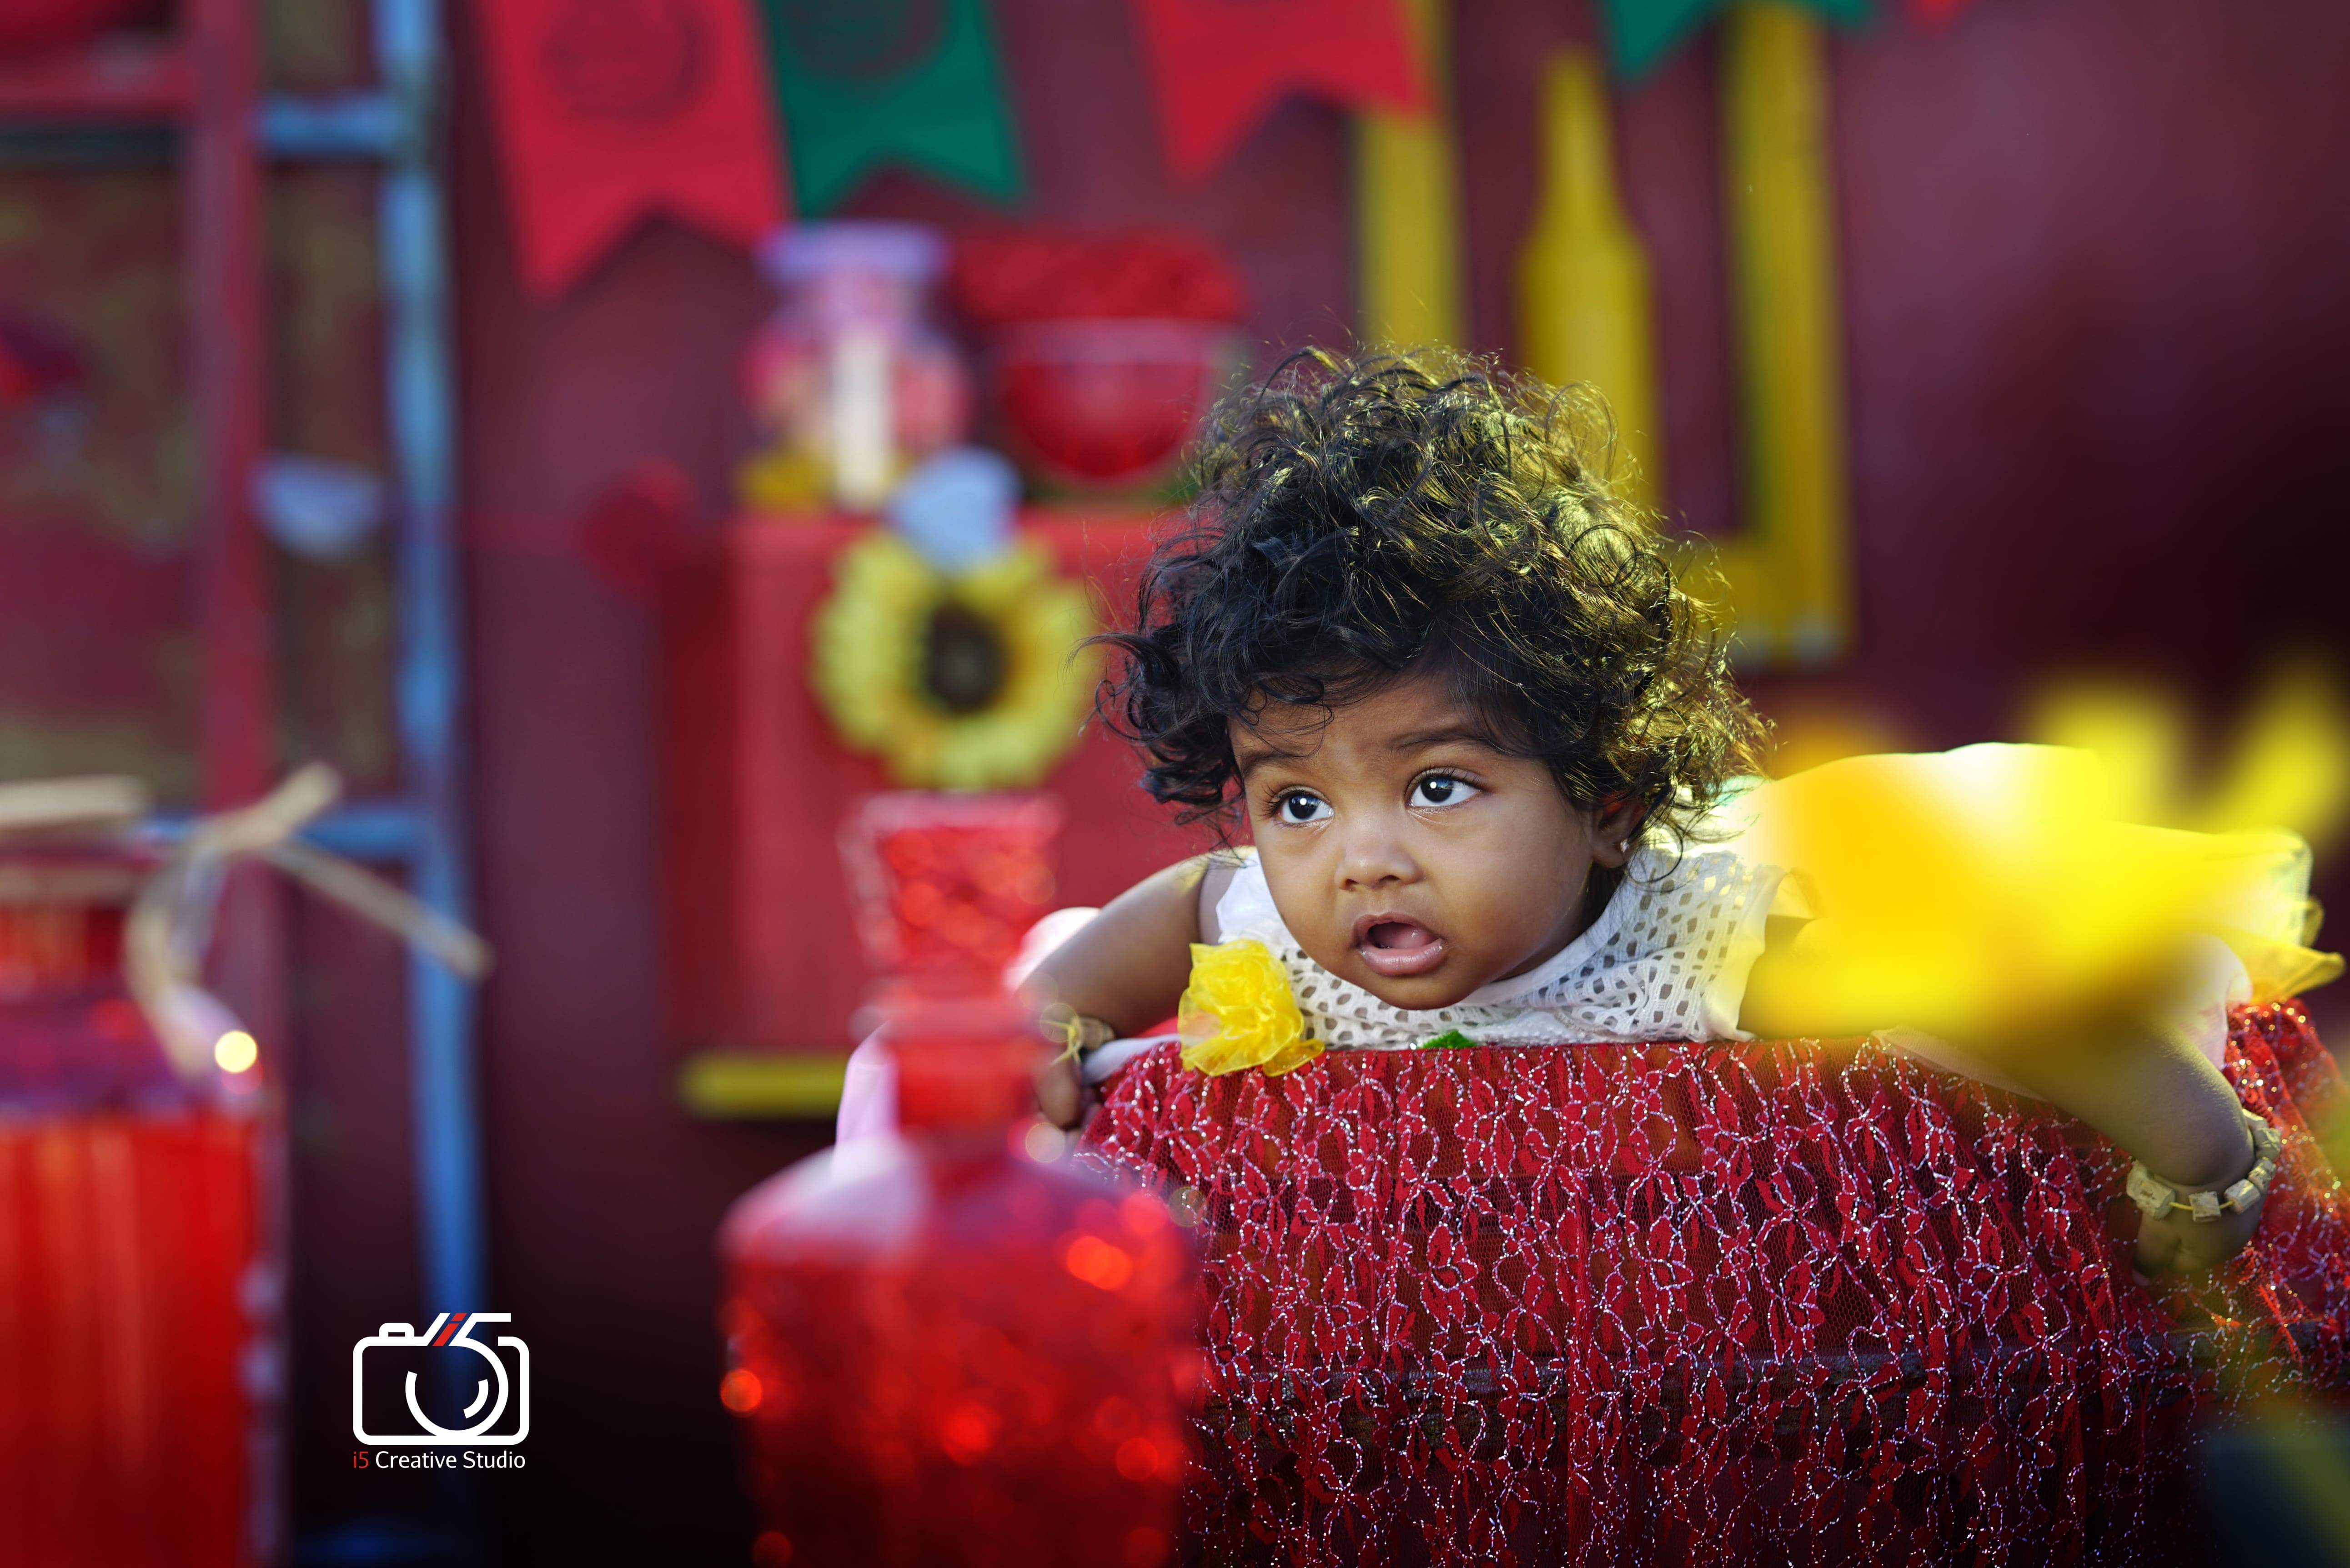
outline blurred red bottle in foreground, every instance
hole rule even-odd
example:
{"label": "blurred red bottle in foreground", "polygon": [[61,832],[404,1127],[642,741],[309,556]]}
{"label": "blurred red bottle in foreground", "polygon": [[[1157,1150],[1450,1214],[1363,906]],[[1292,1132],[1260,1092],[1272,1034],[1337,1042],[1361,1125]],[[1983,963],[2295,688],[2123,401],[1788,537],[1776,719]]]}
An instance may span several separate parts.
{"label": "blurred red bottle in foreground", "polygon": [[1176,1496],[1189,1459],[1184,1420],[1195,1375],[1193,1269],[1189,1239],[1157,1198],[1068,1165],[1058,1132],[1033,1119],[1033,1074],[1045,1050],[1034,1017],[1002,984],[1003,970],[1053,894],[1049,856],[1060,810],[1043,797],[897,795],[872,800],[844,836],[867,950],[890,977],[876,999],[897,1068],[901,1133],[826,1151],[779,1174],[736,1202],[721,1233],[729,1284],[721,1314],[732,1356],[721,1397],[743,1418],[750,1482],[764,1519],[754,1557],[759,1564],[1125,1565],[1153,1568],[1171,1553]]}

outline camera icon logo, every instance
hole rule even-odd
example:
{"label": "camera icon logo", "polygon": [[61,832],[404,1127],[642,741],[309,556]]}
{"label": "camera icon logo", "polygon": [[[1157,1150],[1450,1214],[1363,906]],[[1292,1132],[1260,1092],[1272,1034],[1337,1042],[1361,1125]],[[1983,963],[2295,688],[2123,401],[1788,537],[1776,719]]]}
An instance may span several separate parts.
{"label": "camera icon logo", "polygon": [[519,1337],[499,1334],[492,1344],[474,1337],[483,1325],[511,1323],[510,1313],[442,1313],[421,1332],[409,1324],[390,1323],[355,1344],[352,1359],[352,1428],[355,1438],[369,1448],[433,1445],[465,1446],[510,1445],[523,1441],[529,1429],[530,1375],[528,1347]]}

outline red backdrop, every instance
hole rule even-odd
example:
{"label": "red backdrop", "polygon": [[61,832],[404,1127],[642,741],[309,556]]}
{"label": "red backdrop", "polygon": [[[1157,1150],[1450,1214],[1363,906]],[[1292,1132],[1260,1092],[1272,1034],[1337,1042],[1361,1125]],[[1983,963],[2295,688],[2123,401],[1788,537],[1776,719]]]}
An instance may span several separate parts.
{"label": "red backdrop", "polygon": [[[2334,77],[2350,45],[2350,11],[2299,0],[2245,13],[2201,0],[1985,0],[1934,35],[1892,22],[1832,48],[1859,603],[1858,644],[1835,671],[1757,684],[1777,710],[1831,695],[1875,708],[1911,743],[1941,745],[1999,735],[2042,670],[2083,659],[2162,670],[2215,699],[2241,691],[2278,648],[2306,640],[2343,648],[2337,594],[2350,356],[2349,100]],[[481,907],[501,963],[484,995],[484,1096],[495,1301],[535,1348],[539,1389],[529,1469],[495,1487],[501,1526],[536,1560],[740,1563],[746,1536],[717,1380],[711,1236],[725,1201],[825,1137],[819,1127],[697,1124],[678,1108],[658,1023],[654,642],[643,614],[603,590],[567,550],[567,519],[638,458],[664,455],[696,474],[714,516],[744,434],[732,367],[766,298],[743,257],[668,226],[649,227],[561,300],[529,303],[517,282],[469,37],[462,26],[456,162]],[[1230,250],[1255,295],[1250,331],[1264,347],[1344,337],[1352,317],[1344,124],[1326,109],[1285,107],[1210,182],[1178,188],[1162,172],[1127,8],[1089,0],[993,0],[1040,219],[1195,226]],[[394,954],[360,938],[321,933],[304,1091],[331,1128],[297,1152],[303,1421],[294,1449],[308,1521],[369,1507],[344,1463],[335,1379],[353,1340],[412,1301]],[[1621,129],[1631,203],[1656,255],[1673,504],[1701,528],[1728,525],[1735,500],[1710,61],[1700,48],[1627,99]],[[1528,153],[1542,50],[1579,29],[1578,8],[1546,0],[1483,0],[1454,8],[1475,344],[1507,347],[1510,275],[1535,190]],[[910,179],[884,175],[855,210],[962,221],[981,209]]]}

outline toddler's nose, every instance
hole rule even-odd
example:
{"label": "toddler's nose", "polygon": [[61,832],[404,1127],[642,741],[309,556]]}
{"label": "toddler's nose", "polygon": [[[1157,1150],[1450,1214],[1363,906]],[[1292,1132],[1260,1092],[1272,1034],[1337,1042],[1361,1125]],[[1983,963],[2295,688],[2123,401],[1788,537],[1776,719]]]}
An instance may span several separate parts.
{"label": "toddler's nose", "polygon": [[1408,883],[1418,879],[1418,866],[1398,836],[1375,825],[1365,825],[1347,834],[1342,848],[1339,871],[1343,884],[1349,888],[1375,888]]}

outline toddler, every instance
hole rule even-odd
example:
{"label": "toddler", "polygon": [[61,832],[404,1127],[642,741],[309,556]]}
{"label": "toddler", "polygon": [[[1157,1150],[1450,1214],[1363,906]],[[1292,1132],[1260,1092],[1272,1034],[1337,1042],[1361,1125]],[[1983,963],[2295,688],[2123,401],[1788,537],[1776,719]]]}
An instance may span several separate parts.
{"label": "toddler", "polygon": [[[1311,355],[1219,410],[1205,439],[1191,527],[1159,549],[1145,579],[1136,629],[1107,639],[1123,663],[1104,691],[1104,713],[1144,752],[1149,792],[1247,844],[1170,867],[1122,894],[1045,957],[1030,981],[1066,1025],[1073,1047],[1039,1082],[1045,1114],[1069,1127],[1121,1054],[1107,1044],[1182,1012],[1187,1064],[1206,1071],[1287,1071],[1322,1051],[1887,1033],[1929,1061],[2054,1103],[2133,1152],[2142,1269],[2199,1270],[2233,1254],[2251,1234],[2274,1163],[2272,1133],[2245,1113],[2216,1064],[2228,1001],[2247,995],[2241,965],[2189,922],[2137,935],[2137,959],[2018,1004],[1877,1017],[1866,988],[1816,986],[1838,887],[1758,830],[1756,774],[1764,728],[1731,682],[1716,622],[1677,578],[1674,548],[1607,483],[1607,418],[1596,401],[1440,357]],[[1877,768],[1982,809],[2049,765],[2030,748],[1980,747],[1938,758],[1866,759],[1823,800],[1877,799]],[[2252,883],[2291,906],[2306,854],[2270,843]],[[1913,827],[1916,892],[1934,900],[1933,830]]]}

